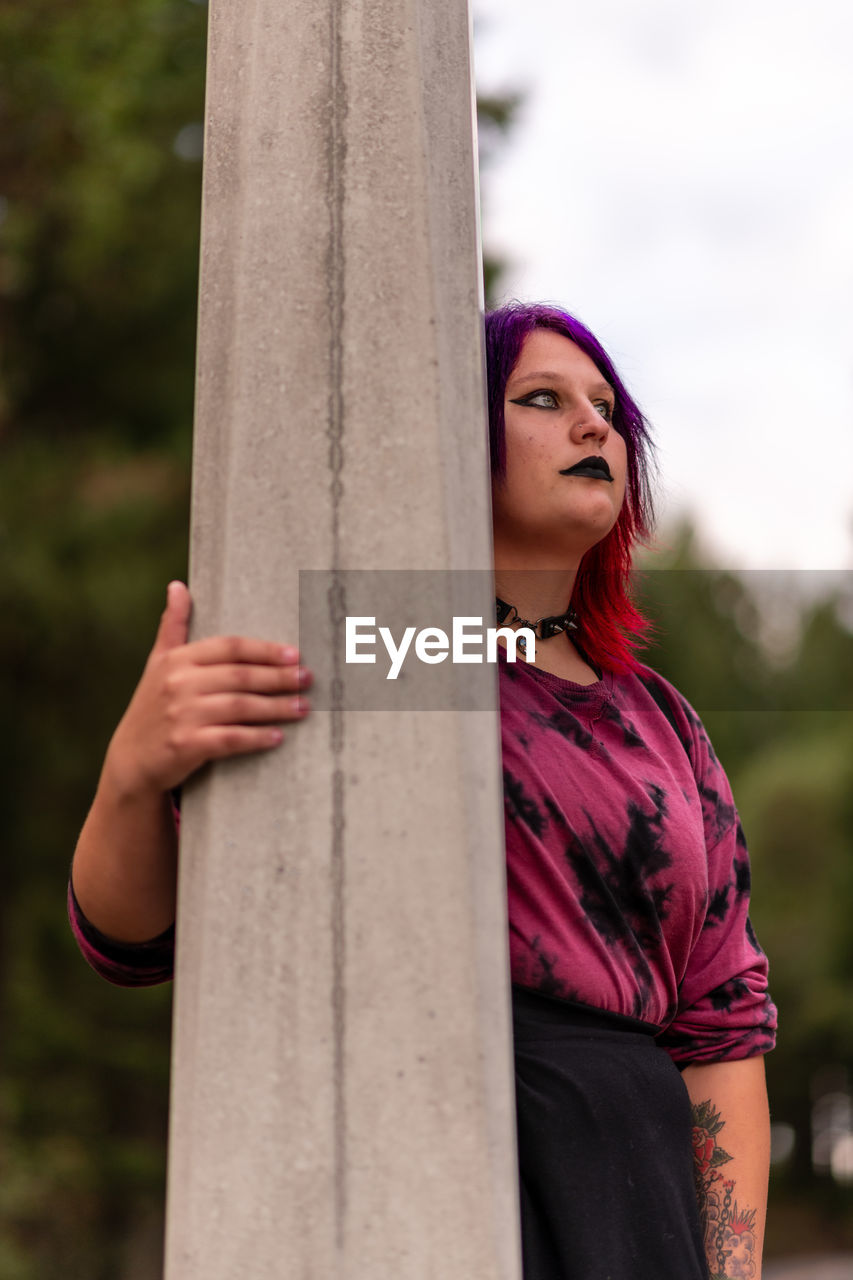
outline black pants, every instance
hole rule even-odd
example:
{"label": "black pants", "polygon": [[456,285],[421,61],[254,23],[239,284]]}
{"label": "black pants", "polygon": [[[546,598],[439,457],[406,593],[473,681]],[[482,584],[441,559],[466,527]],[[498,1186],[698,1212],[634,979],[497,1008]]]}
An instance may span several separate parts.
{"label": "black pants", "polygon": [[709,1280],[693,1178],[690,1102],[679,1072],[665,1051],[658,1047],[649,1024],[543,996],[517,987],[513,989],[513,1004],[524,1280]]}

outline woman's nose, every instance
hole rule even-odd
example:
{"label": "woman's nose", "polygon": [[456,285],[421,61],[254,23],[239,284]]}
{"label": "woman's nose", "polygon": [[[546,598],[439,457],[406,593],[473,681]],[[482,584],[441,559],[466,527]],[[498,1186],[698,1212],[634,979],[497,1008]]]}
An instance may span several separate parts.
{"label": "woman's nose", "polygon": [[609,433],[610,425],[592,405],[577,414],[572,423],[570,430],[570,435],[573,441],[579,444],[586,442],[602,444],[606,439]]}

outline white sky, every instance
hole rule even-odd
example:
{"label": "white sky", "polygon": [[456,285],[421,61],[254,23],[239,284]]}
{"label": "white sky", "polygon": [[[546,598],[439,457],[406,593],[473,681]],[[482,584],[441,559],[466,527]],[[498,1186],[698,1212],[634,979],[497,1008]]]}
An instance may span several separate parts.
{"label": "white sky", "polygon": [[557,300],[580,316],[601,338],[655,427],[667,517],[686,507],[697,514],[707,544],[728,567],[853,570],[853,89],[850,54],[853,43],[853,5],[844,0],[722,0],[701,6],[680,0],[474,0],[477,78],[480,90],[520,89],[527,99],[505,148],[484,175],[486,240],[514,264],[503,285],[507,296]]}

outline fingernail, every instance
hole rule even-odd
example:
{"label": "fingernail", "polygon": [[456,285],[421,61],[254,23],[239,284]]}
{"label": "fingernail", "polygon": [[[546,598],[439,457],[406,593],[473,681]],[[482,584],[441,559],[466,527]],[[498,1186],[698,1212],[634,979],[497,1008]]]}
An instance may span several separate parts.
{"label": "fingernail", "polygon": [[304,697],[297,697],[295,700],[295,708],[296,714],[301,716],[307,714],[310,709],[310,701]]}
{"label": "fingernail", "polygon": [[298,661],[299,654],[297,648],[293,646],[281,646],[280,651],[281,661],[288,664],[294,663]]}
{"label": "fingernail", "polygon": [[297,682],[301,687],[309,683],[311,679],[311,673],[309,669],[300,666],[297,670],[296,675]]}

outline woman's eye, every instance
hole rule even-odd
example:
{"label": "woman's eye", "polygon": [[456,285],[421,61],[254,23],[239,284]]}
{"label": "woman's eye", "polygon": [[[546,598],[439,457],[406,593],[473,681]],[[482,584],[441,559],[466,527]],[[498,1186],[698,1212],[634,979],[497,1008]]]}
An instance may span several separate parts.
{"label": "woman's eye", "polygon": [[594,404],[596,409],[607,422],[612,422],[613,412],[613,405],[607,401],[599,401]]}
{"label": "woman's eye", "polygon": [[546,390],[540,390],[531,393],[523,397],[512,402],[520,405],[545,408],[549,409],[557,407],[557,397],[554,392]]}

